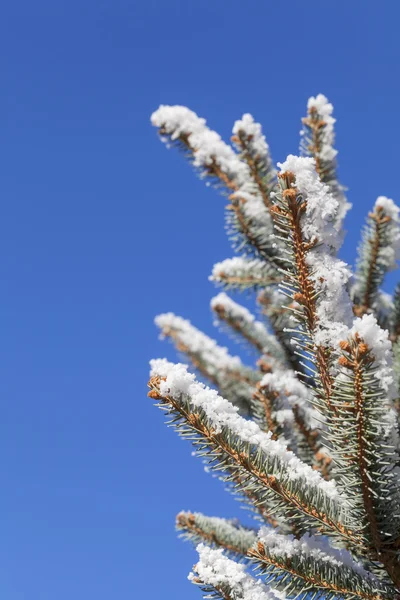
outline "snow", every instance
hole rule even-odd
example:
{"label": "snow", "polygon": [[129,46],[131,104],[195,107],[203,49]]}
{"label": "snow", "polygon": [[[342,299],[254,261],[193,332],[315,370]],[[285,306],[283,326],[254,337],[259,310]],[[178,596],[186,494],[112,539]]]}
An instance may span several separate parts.
{"label": "snow", "polygon": [[168,333],[169,330],[174,331],[181,342],[193,353],[200,353],[207,362],[212,372],[215,372],[221,369],[232,370],[241,369],[243,366],[239,356],[231,356],[228,352],[227,348],[219,346],[215,341],[204,334],[192,325],[189,321],[182,318],[171,313],[167,313],[156,316],[155,323],[162,331],[162,336]]}
{"label": "snow", "polygon": [[314,287],[320,294],[316,302],[316,313],[318,321],[314,339],[316,345],[336,347],[346,334],[348,328],[353,320],[352,304],[348,290],[348,283],[353,274],[344,262],[326,252],[326,248],[322,245],[308,252],[306,260],[312,271],[311,279],[314,283]]}
{"label": "snow", "polygon": [[202,582],[213,587],[226,586],[230,591],[230,597],[242,600],[277,600],[275,599],[284,600],[285,594],[276,592],[261,582],[245,572],[245,565],[236,563],[236,562],[224,556],[222,549],[213,549],[203,544],[199,544],[196,548],[199,554],[199,561],[195,567],[195,573],[190,573],[188,578],[192,581],[199,577]]}
{"label": "snow", "polygon": [[304,241],[308,242],[318,241],[317,245],[306,253],[306,260],[311,270],[311,278],[314,282],[315,291],[319,294],[316,304],[317,326],[314,335],[314,342],[318,345],[335,347],[345,334],[352,321],[353,316],[352,303],[347,290],[347,285],[352,275],[350,270],[345,263],[334,256],[334,252],[340,247],[342,237],[335,225],[335,219],[338,208],[338,202],[329,190],[329,187],[321,182],[315,169],[314,159],[307,157],[300,157],[289,155],[286,161],[279,165],[282,172],[289,171],[295,174],[295,186],[306,202],[306,209],[300,221]]}
{"label": "snow", "polygon": [[291,535],[285,535],[279,534],[271,528],[263,526],[260,530],[258,536],[270,555],[282,558],[286,561],[294,556],[300,556],[304,558],[310,558],[320,562],[324,562],[334,566],[341,567],[346,566],[354,570],[364,577],[373,577],[364,570],[361,564],[355,561],[347,550],[343,549],[333,548],[329,543],[326,537],[317,537],[307,534],[298,540]]}
{"label": "snow", "polygon": [[[205,533],[210,533],[212,532],[216,534],[216,539],[223,541],[226,545],[242,548],[248,548],[255,543],[256,531],[239,526],[238,522],[234,520],[228,520],[223,518],[206,516],[201,513],[193,513],[196,525],[202,529]],[[185,517],[187,513],[181,512],[182,516]]]}
{"label": "snow", "polygon": [[204,119],[198,117],[194,112],[183,106],[170,106],[162,105],[151,116],[151,123],[160,128],[174,140],[183,134],[187,137],[193,152],[193,162],[194,166],[204,170],[204,176],[208,172],[207,168],[214,163],[219,167],[229,180],[233,198],[237,198],[241,203],[242,212],[251,223],[253,230],[259,230],[257,235],[262,235],[267,241],[273,234],[272,221],[269,212],[265,206],[256,186],[247,163],[241,160],[234,150],[222,140],[219,134],[209,129]]}
{"label": "snow", "polygon": [[[251,150],[260,157],[265,157],[269,162],[269,147],[263,134],[261,124],[255,121],[252,115],[247,113],[242,116],[242,119],[235,122],[232,131],[234,135],[239,136],[240,131],[244,133],[248,139]],[[237,149],[241,149],[240,144]]]}
{"label": "snow", "polygon": [[376,201],[374,207],[375,209],[379,207],[383,209],[386,215],[393,219],[398,224],[400,220],[399,218],[400,208],[395,204],[393,200],[388,198],[384,196],[379,196]]}
{"label": "snow", "polygon": [[[310,406],[309,402],[311,391],[289,371],[283,371],[275,373],[268,373],[264,375],[260,382],[260,387],[268,387],[269,389],[277,392],[282,401],[286,402],[291,409],[296,406],[302,409],[304,415],[307,421],[306,422],[309,428],[313,429],[317,429],[321,427],[320,421],[321,419],[320,415]],[[277,415],[284,423],[288,416],[285,411],[277,411],[285,413],[282,415]]]}
{"label": "snow", "polygon": [[256,340],[261,347],[263,352],[270,355],[283,362],[286,362],[284,351],[274,336],[269,333],[264,325],[261,321],[257,321],[252,313],[245,307],[235,302],[225,293],[221,292],[211,300],[211,307],[215,312],[217,308],[222,306],[228,317],[236,322],[238,322],[242,331],[247,332],[252,339]]}
{"label": "snow", "polygon": [[293,173],[296,178],[295,186],[307,201],[306,210],[305,214],[302,218],[302,231],[305,239],[309,241],[318,240],[336,250],[341,246],[342,240],[340,234],[335,227],[335,219],[338,209],[338,202],[334,197],[330,191],[328,185],[321,182],[315,168],[315,163],[314,158],[289,155],[284,163],[278,163],[282,173],[288,171]]}
{"label": "snow", "polygon": [[337,150],[335,150],[333,146],[335,138],[334,126],[336,119],[332,117],[333,110],[333,106],[323,94],[319,94],[315,97],[310,97],[308,101],[308,111],[315,109],[320,117],[326,124],[323,130],[321,149],[318,156],[323,160],[328,161],[333,161],[337,154]]}
{"label": "snow", "polygon": [[153,113],[151,117],[152,124],[158,127],[162,127],[165,131],[174,140],[183,134],[190,137],[190,145],[194,151],[194,165],[200,167],[206,167],[211,165],[213,161],[216,161],[221,170],[240,187],[249,183],[251,178],[249,169],[246,163],[242,162],[234,151],[231,146],[227,145],[215,131],[209,129],[206,124],[206,120],[197,116],[193,111],[183,106],[171,106],[161,105],[158,110]]}
{"label": "snow", "polygon": [[349,336],[355,337],[356,332],[370,349],[374,357],[374,361],[376,368],[374,375],[390,399],[395,399],[398,395],[397,387],[394,378],[392,366],[393,359],[392,352],[392,344],[389,338],[389,332],[383,329],[378,325],[377,320],[372,314],[367,314],[360,318],[356,318],[352,327],[349,332]]}
{"label": "snow", "polygon": [[217,282],[224,281],[225,278],[234,278],[243,279],[247,278],[261,282],[269,277],[270,268],[265,261],[258,259],[250,259],[242,257],[233,257],[217,263],[213,266],[212,273],[209,279]]}
{"label": "snow", "polygon": [[[308,101],[308,112],[315,108],[320,118],[326,124],[321,131],[320,140],[320,149],[318,153],[318,158],[325,163],[331,163],[331,168],[336,166],[336,161],[337,151],[334,147],[335,137],[334,125],[337,120],[332,116],[333,110],[333,106],[323,94],[319,94],[315,97],[310,97]],[[348,211],[352,206],[347,200],[344,194],[344,189],[333,175],[332,179],[329,183],[331,190],[338,202],[338,207],[336,220],[339,229]],[[306,132],[302,130],[300,135],[304,136]]]}
{"label": "snow", "polygon": [[182,395],[188,397],[192,405],[203,409],[218,434],[224,427],[228,428],[244,442],[255,446],[268,457],[277,458],[284,467],[282,475],[290,480],[300,480],[307,481],[307,485],[318,490],[330,498],[341,502],[345,499],[339,494],[334,481],[325,481],[319,473],[304,463],[280,441],[271,440],[271,432],[264,433],[254,421],[246,420],[238,414],[238,409],[216,392],[196,381],[195,376],[187,372],[187,365],[167,363],[164,359],[151,361],[151,374],[166,378],[160,382],[160,392],[162,396],[171,396],[178,401],[182,400]]}

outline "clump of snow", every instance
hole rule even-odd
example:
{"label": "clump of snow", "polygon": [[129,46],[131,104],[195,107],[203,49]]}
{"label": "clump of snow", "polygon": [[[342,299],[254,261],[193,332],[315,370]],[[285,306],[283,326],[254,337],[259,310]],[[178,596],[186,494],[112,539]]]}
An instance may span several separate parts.
{"label": "clump of snow", "polygon": [[392,348],[392,344],[389,338],[389,332],[383,329],[379,326],[375,317],[371,314],[367,314],[360,318],[356,318],[352,327],[349,332],[350,336],[354,337],[357,332],[360,337],[369,347],[374,357],[374,361],[376,368],[374,375],[390,398],[393,399],[398,396],[397,385],[396,387],[392,366],[393,361]]}
{"label": "clump of snow", "polygon": [[355,561],[347,550],[332,547],[326,537],[317,537],[307,534],[298,540],[292,535],[286,535],[278,534],[274,529],[263,526],[260,530],[258,535],[259,539],[265,547],[269,554],[286,560],[296,556],[304,558],[311,558],[319,562],[324,562],[339,567],[348,566],[364,577],[373,577],[363,569],[362,565]]}
{"label": "clump of snow", "polygon": [[[323,94],[319,94],[315,97],[310,97],[308,101],[308,114],[312,111],[316,111],[319,117],[326,125],[320,130],[319,141],[319,149],[317,156],[319,160],[331,169],[331,174],[330,181],[326,181],[338,202],[338,206],[336,218],[336,225],[340,228],[347,212],[352,206],[346,199],[343,186],[338,182],[335,175],[337,150],[334,148],[335,136],[334,126],[336,119],[332,116],[333,110],[333,106]],[[300,132],[303,137],[307,134],[304,129]],[[305,150],[307,153],[307,145],[305,141]]]}
{"label": "clump of snow", "polygon": [[171,106],[161,105],[158,110],[153,113],[151,117],[152,124],[162,129],[174,140],[182,135],[189,136],[190,144],[194,151],[194,165],[198,167],[209,167],[215,160],[221,169],[230,179],[234,180],[239,187],[248,184],[251,179],[249,169],[246,163],[242,162],[234,151],[231,146],[227,145],[215,131],[209,129],[206,124],[206,120],[198,117],[196,113],[183,106]]}
{"label": "clump of snow", "polygon": [[395,221],[397,223],[399,223],[400,219],[399,217],[400,209],[394,202],[393,200],[388,198],[384,196],[379,196],[376,201],[374,207],[376,208],[380,207],[384,210],[385,214]]}
{"label": "clump of snow", "polygon": [[319,94],[315,97],[311,97],[309,98],[307,107],[309,112],[313,109],[317,111],[318,114],[325,123],[325,126],[323,130],[322,141],[319,155],[322,160],[329,161],[333,161],[337,155],[337,151],[333,146],[335,138],[334,127],[336,120],[332,115],[333,111],[333,106],[323,94]]}
{"label": "clump of snow", "polygon": [[302,230],[304,238],[311,242],[315,240],[323,241],[324,244],[336,250],[339,248],[342,242],[341,236],[335,227],[335,219],[338,209],[338,202],[330,192],[328,185],[322,183],[315,169],[315,160],[310,157],[302,157],[289,155],[284,163],[277,163],[282,172],[288,171],[293,173],[296,179],[295,186],[307,201],[306,210],[305,214],[302,219]]}
{"label": "clump of snow", "polygon": [[160,382],[160,392],[162,396],[172,396],[176,401],[181,401],[183,396],[187,397],[192,405],[203,409],[218,434],[225,427],[244,442],[255,446],[268,457],[277,459],[282,465],[281,477],[291,480],[302,480],[307,482],[307,486],[314,488],[328,497],[341,503],[346,501],[339,493],[334,481],[325,481],[319,473],[304,463],[280,441],[271,439],[271,432],[264,433],[254,421],[246,420],[238,414],[238,409],[216,392],[196,381],[195,376],[187,372],[187,366],[180,364],[166,364],[163,358],[160,363],[156,360],[151,361],[151,369],[152,375],[159,375],[166,378]]}
{"label": "clump of snow", "polygon": [[316,302],[316,313],[318,320],[317,329],[315,333],[315,344],[323,346],[331,346],[336,347],[343,338],[353,319],[352,305],[348,289],[348,283],[353,275],[345,263],[327,252],[325,246],[321,245],[308,252],[306,260],[311,269],[311,279],[314,283],[315,288],[320,294]]}
{"label": "clump of snow", "polygon": [[224,556],[222,549],[213,549],[203,544],[199,544],[196,548],[199,554],[199,561],[195,567],[195,573],[190,573],[188,577],[190,581],[196,580],[197,577],[205,584],[218,588],[222,586],[228,588],[230,597],[242,600],[284,600],[286,594],[278,593],[250,575],[245,570],[245,565],[236,562]]}
{"label": "clump of snow", "polygon": [[239,136],[242,132],[247,137],[252,151],[260,157],[265,157],[269,161],[269,147],[263,134],[261,124],[255,121],[252,115],[248,113],[243,115],[241,120],[235,121],[232,131],[234,135]]}
{"label": "clump of snow", "polygon": [[329,187],[321,182],[315,169],[314,159],[307,157],[299,157],[290,155],[284,163],[279,165],[282,171],[291,171],[295,176],[295,186],[306,202],[306,209],[300,220],[304,242],[317,242],[315,247],[311,248],[306,255],[306,260],[310,268],[311,273],[310,278],[314,281],[315,290],[318,295],[316,302],[317,325],[314,334],[314,341],[317,345],[330,346],[336,346],[351,324],[353,315],[351,299],[347,290],[347,285],[351,277],[351,272],[346,264],[334,256],[334,252],[338,249],[342,241],[342,237],[336,226],[335,218],[338,210],[338,202],[329,190]]}

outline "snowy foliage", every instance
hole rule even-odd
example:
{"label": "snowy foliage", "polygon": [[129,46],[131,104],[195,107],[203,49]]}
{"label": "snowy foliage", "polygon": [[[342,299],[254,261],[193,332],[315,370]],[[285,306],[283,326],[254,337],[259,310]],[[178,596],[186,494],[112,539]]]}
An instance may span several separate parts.
{"label": "snowy foliage", "polygon": [[284,468],[288,469],[290,479],[305,479],[310,487],[315,487],[331,498],[343,504],[345,500],[340,496],[333,481],[324,481],[318,472],[302,462],[280,442],[271,439],[271,435],[260,430],[256,423],[240,416],[236,407],[222,397],[215,391],[196,381],[195,377],[187,371],[187,366],[180,364],[173,364],[163,359],[151,360],[151,375],[163,378],[160,384],[160,393],[164,396],[170,395],[179,400],[184,396],[188,397],[192,405],[203,409],[217,433],[227,428],[243,441],[252,444],[267,456],[276,457]]}
{"label": "snowy foliage", "polygon": [[[338,257],[344,237],[344,218],[350,206],[338,177],[333,105],[321,94],[309,99],[301,131],[301,156],[290,155],[275,167],[260,123],[247,113],[234,123],[230,146],[191,110],[182,106],[162,106],[150,117],[166,144],[178,146],[201,175],[228,198],[226,228],[238,255],[215,264],[209,280],[225,289],[257,291],[257,315],[222,292],[210,301],[216,324],[250,349],[254,367],[249,367],[187,321],[168,312],[155,318],[162,335],[170,339],[191,367],[161,359],[151,361],[150,396],[167,415],[169,425],[194,445],[194,454],[206,463],[206,470],[223,481],[230,492],[250,510],[258,529],[234,521],[191,512],[178,513],[176,524],[179,535],[198,546],[199,561],[189,578],[210,598],[226,600],[396,600],[400,594],[400,442],[399,438],[400,326],[400,283],[392,297],[385,289],[385,275],[396,268],[400,257],[400,209],[390,198],[379,196],[366,218],[355,271]],[[213,385],[213,390],[197,380],[191,368]],[[254,565],[257,577],[248,573]]]}
{"label": "snowy foliage", "polygon": [[239,564],[225,557],[222,550],[215,550],[210,548],[203,544],[200,544],[196,547],[199,554],[199,561],[195,567],[195,573],[189,573],[189,580],[196,583],[200,582],[211,586],[217,590],[227,590],[229,597],[239,600],[284,600],[284,596],[281,593],[272,591],[260,581],[246,573],[244,565]]}
{"label": "snowy foliage", "polygon": [[270,265],[264,261],[256,258],[252,259],[238,256],[217,263],[213,266],[212,273],[209,279],[228,288],[244,289],[249,288],[260,288],[278,281],[275,270],[271,269]]}

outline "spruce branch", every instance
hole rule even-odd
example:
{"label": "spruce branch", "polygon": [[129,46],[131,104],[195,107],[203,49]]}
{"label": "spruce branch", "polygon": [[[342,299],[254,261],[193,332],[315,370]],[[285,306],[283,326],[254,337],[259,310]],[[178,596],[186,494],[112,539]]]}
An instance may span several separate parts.
{"label": "spruce branch", "polygon": [[[309,100],[301,142],[302,157],[288,156],[276,175],[261,127],[248,113],[233,125],[233,148],[187,107],[161,106],[151,117],[164,140],[181,148],[202,178],[228,196],[227,224],[234,246],[243,255],[215,264],[210,279],[226,289],[255,290],[265,324],[223,293],[212,300],[212,309],[219,323],[258,352],[257,371],[248,367],[186,321],[170,313],[157,317],[156,323],[196,370],[217,389],[213,390],[196,381],[185,365],[173,365],[164,359],[152,362],[149,395],[169,417],[168,425],[193,444],[196,453],[208,466],[264,525],[258,534],[232,521],[182,511],[177,517],[177,529],[183,537],[199,544],[200,561],[189,579],[201,587],[207,596],[224,600],[354,600],[398,600],[400,593],[400,442],[398,429],[400,366],[400,284],[392,297],[381,289],[386,272],[396,267],[400,252],[400,209],[388,198],[379,196],[368,220],[359,250],[356,277],[336,255],[343,241],[342,223],[349,206],[337,176],[333,107],[322,94]],[[249,576],[244,570],[254,560],[267,585]]]}
{"label": "spruce branch", "polygon": [[152,124],[157,127],[162,138],[177,144],[182,148],[202,177],[207,179],[229,196],[230,202],[227,215],[228,229],[237,248],[260,256],[273,264],[277,259],[276,245],[272,241],[272,225],[271,216],[252,177],[248,164],[241,160],[231,147],[224,143],[220,136],[206,126],[206,121],[198,117],[194,112],[183,106],[161,106],[151,116]]}
{"label": "spruce branch", "polygon": [[337,168],[337,151],[334,147],[335,135],[334,126],[336,119],[332,117],[333,107],[322,93],[314,97],[309,98],[307,107],[308,111],[307,117],[302,119],[303,127],[300,148],[302,155],[314,158],[317,172],[322,182],[328,185],[331,191],[338,203],[338,208],[335,217],[335,222],[336,228],[340,231],[346,214],[352,205],[348,203],[344,193],[345,189],[338,180],[336,172]]}
{"label": "spruce branch", "polygon": [[224,293],[220,293],[211,300],[211,307],[220,324],[226,325],[231,332],[241,341],[245,340],[248,344],[260,354],[266,355],[274,368],[283,368],[286,363],[286,359],[284,350],[274,336],[269,333],[263,323],[256,320],[249,310],[236,302]]}
{"label": "spruce branch", "polygon": [[222,286],[227,289],[234,289],[241,290],[251,289],[255,290],[276,284],[281,281],[281,277],[269,263],[259,259],[242,257],[234,257],[215,264],[212,269],[212,273],[209,279],[217,284]]}
{"label": "spruce branch", "polygon": [[271,194],[277,186],[276,173],[270,154],[269,147],[263,134],[261,125],[253,120],[253,116],[247,113],[242,116],[242,119],[235,122],[233,129],[233,135],[232,140],[239,152],[241,157],[248,165],[253,179],[260,193],[266,207],[270,209],[272,205],[271,198]]}
{"label": "spruce branch", "polygon": [[249,412],[252,404],[252,395],[254,387],[261,376],[255,371],[243,365],[239,357],[229,355],[226,348],[220,346],[213,340],[192,325],[189,321],[170,313],[166,313],[156,317],[155,322],[162,332],[162,337],[170,339],[181,354],[186,357],[197,371],[223,394],[234,404],[238,406],[245,414]]}
{"label": "spruce branch", "polygon": [[396,268],[400,250],[400,220],[399,215],[400,209],[388,198],[382,196],[377,199],[373,210],[368,216],[367,223],[364,229],[362,242],[359,248],[356,275],[356,283],[353,289],[353,295],[355,303],[355,312],[359,317],[371,311],[376,303],[380,287],[387,272]]}
{"label": "spruce branch", "polygon": [[324,539],[305,536],[299,540],[278,534],[269,528],[262,528],[259,533],[259,539],[257,543],[249,552],[249,556],[253,557],[260,575],[265,578],[266,583],[285,593],[287,597],[304,599],[308,597],[315,599],[323,598],[340,599],[345,599],[359,598],[365,600],[379,600],[395,598],[396,594],[393,588],[381,582],[355,562],[347,552],[329,547]]}
{"label": "spruce branch", "polygon": [[229,520],[216,517],[209,517],[200,513],[180,512],[176,518],[176,529],[183,538],[190,541],[196,545],[202,543],[215,548],[222,548],[227,556],[239,561],[248,561],[247,553],[250,547],[255,543],[257,536],[254,530],[241,525],[235,520]]}
{"label": "spruce branch", "polygon": [[152,377],[149,384],[151,388],[150,397],[159,401],[159,406],[173,416],[171,422],[177,429],[181,436],[190,439],[196,447],[199,455],[208,457],[211,470],[217,471],[223,480],[228,481],[239,477],[241,488],[257,492],[260,502],[273,503],[276,517],[295,517],[300,529],[315,527],[321,532],[340,537],[348,543],[357,545],[362,543],[356,524],[349,519],[345,494],[338,494],[334,482],[324,481],[318,473],[300,460],[280,442],[271,439],[271,435],[262,432],[256,424],[239,416],[235,407],[212,390],[195,381],[194,375],[188,374],[185,365],[173,365],[164,360],[152,361]]}
{"label": "spruce branch", "polygon": [[333,397],[338,411],[329,424],[328,435],[334,449],[335,466],[334,475],[339,485],[346,490],[351,501],[352,511],[363,529],[366,539],[380,561],[385,563],[390,560],[390,551],[397,551],[394,547],[400,531],[400,500],[397,473],[399,443],[396,418],[391,400],[397,396],[391,365],[391,344],[388,338],[388,332],[380,329],[373,315],[366,315],[361,319],[357,319],[347,338],[340,343],[342,353],[338,361],[340,366]]}
{"label": "spruce branch", "polygon": [[285,241],[290,258],[290,265],[285,272],[282,288],[292,301],[296,302],[300,309],[291,308],[297,327],[292,328],[293,336],[292,340],[315,368],[314,402],[322,414],[326,409],[334,410],[331,400],[333,377],[330,367],[333,348],[338,343],[352,321],[352,305],[346,287],[351,274],[346,264],[336,258],[333,253],[341,244],[340,235],[333,225],[333,221],[338,209],[338,203],[329,191],[328,187],[318,179],[313,159],[290,156],[281,166],[279,175],[280,191],[276,196],[276,203],[273,209],[275,216],[275,227]]}

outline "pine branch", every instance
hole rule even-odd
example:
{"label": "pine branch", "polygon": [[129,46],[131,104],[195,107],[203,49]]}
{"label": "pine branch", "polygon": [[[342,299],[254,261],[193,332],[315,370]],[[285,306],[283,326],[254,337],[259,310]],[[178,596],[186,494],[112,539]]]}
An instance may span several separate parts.
{"label": "pine branch", "polygon": [[285,272],[282,287],[290,298],[299,305],[299,309],[291,309],[297,326],[292,329],[294,335],[292,340],[312,364],[309,372],[315,371],[314,404],[321,413],[334,410],[331,400],[333,380],[333,375],[330,369],[332,360],[331,355],[352,322],[352,304],[347,291],[346,286],[351,274],[347,266],[332,254],[341,244],[340,236],[332,224],[338,209],[338,203],[330,193],[327,186],[321,183],[315,170],[313,159],[289,156],[286,162],[280,166],[282,172],[278,175],[281,191],[277,194],[274,209],[276,230],[280,233],[290,255],[290,266]]}
{"label": "pine branch", "polygon": [[275,595],[274,591],[263,584],[245,572],[245,565],[237,563],[224,556],[221,550],[214,550],[200,543],[197,548],[199,555],[199,563],[193,567],[193,572],[189,575],[189,579],[195,584],[199,586],[201,590],[207,594],[204,598],[218,598],[224,600],[283,600],[280,594]]}
{"label": "pine branch", "polygon": [[376,202],[373,210],[368,216],[367,223],[364,229],[362,242],[359,248],[356,275],[356,284],[353,291],[355,305],[355,312],[359,317],[370,311],[376,302],[380,287],[387,272],[396,268],[400,249],[400,223],[399,214],[400,210],[389,198],[379,197]]}
{"label": "pine branch", "polygon": [[219,322],[225,324],[235,335],[241,341],[245,340],[249,345],[259,353],[267,356],[267,360],[269,360],[274,368],[284,368],[286,361],[285,353],[279,343],[274,336],[269,333],[263,323],[255,319],[248,309],[235,302],[224,293],[220,293],[211,300],[211,307]]}
{"label": "pine branch", "polygon": [[359,598],[365,600],[378,600],[395,598],[396,594],[394,589],[382,583],[352,560],[351,556],[345,551],[338,551],[331,548],[320,538],[314,538],[306,536],[300,540],[295,540],[288,536],[282,536],[270,529],[262,528],[259,533],[259,541],[249,552],[249,556],[253,557],[257,565],[260,575],[264,577],[267,584],[271,584],[290,598],[298,598],[303,599],[310,597],[316,600],[320,598],[341,599]]}
{"label": "pine branch", "polygon": [[259,259],[253,259],[242,257],[234,257],[215,264],[209,279],[214,282],[228,289],[236,289],[241,290],[252,289],[256,290],[262,288],[279,283],[282,279],[276,271],[269,263]]}
{"label": "pine branch", "polygon": [[218,346],[216,342],[197,329],[188,321],[171,313],[165,313],[155,318],[156,325],[162,330],[162,336],[171,340],[181,354],[188,358],[195,369],[234,404],[247,414],[250,410],[252,403],[252,394],[255,386],[260,377],[258,373],[243,365],[239,357],[229,355],[226,348]]}
{"label": "pine branch", "polygon": [[248,164],[251,174],[266,207],[270,209],[272,205],[271,198],[271,194],[277,186],[276,173],[265,137],[262,133],[262,128],[260,124],[255,121],[251,114],[244,114],[241,120],[236,121],[234,125],[232,141],[234,142],[243,160]]}
{"label": "pine branch", "polygon": [[399,443],[396,420],[391,399],[397,396],[391,368],[391,344],[388,338],[388,332],[380,329],[372,314],[356,320],[347,338],[341,342],[342,355],[338,360],[340,367],[334,392],[334,401],[337,407],[337,415],[329,422],[328,433],[335,452],[335,478],[340,486],[347,491],[351,504],[351,509],[361,526],[371,549],[376,552],[377,559],[385,564],[391,561],[391,552],[396,550],[395,546],[400,530],[400,498],[396,472],[400,460],[398,453]]}
{"label": "pine branch", "polygon": [[172,415],[171,423],[177,428],[179,433],[193,442],[199,455],[208,457],[211,470],[217,471],[223,480],[228,481],[239,477],[241,488],[257,492],[261,502],[263,498],[270,506],[275,500],[274,515],[283,518],[288,515],[293,519],[293,513],[301,529],[312,527],[339,537],[351,544],[363,544],[354,522],[348,520],[345,496],[338,494],[334,483],[324,481],[316,471],[303,463],[279,441],[272,440],[270,434],[263,433],[256,424],[240,417],[233,405],[219,396],[216,392],[195,381],[194,376],[187,373],[185,365],[173,365],[164,360],[152,361],[152,377],[149,384],[151,388],[150,396],[159,401],[159,406]]}
{"label": "pine branch", "polygon": [[205,516],[200,513],[182,512],[177,515],[176,522],[176,528],[183,538],[190,541],[195,544],[203,543],[209,546],[223,549],[225,554],[230,557],[240,561],[248,561],[247,553],[250,547],[254,544],[257,537],[256,532],[239,524],[237,521]]}
{"label": "pine branch", "polygon": [[248,165],[239,158],[232,148],[223,142],[220,136],[206,126],[206,121],[184,106],[160,106],[158,110],[154,112],[151,118],[152,124],[158,127],[160,135],[166,140],[178,144],[200,172],[201,176],[207,179],[229,196],[230,202],[227,217],[228,229],[238,250],[243,250],[260,256],[272,263],[279,259],[274,245],[271,240],[273,232],[271,217],[254,182]]}
{"label": "pine branch", "polygon": [[301,132],[302,137],[300,147],[302,155],[314,158],[317,172],[322,182],[328,185],[332,194],[338,202],[338,207],[335,219],[335,224],[338,231],[340,231],[347,212],[352,206],[347,200],[344,193],[345,189],[339,182],[336,174],[337,166],[337,151],[334,147],[335,136],[334,127],[336,120],[332,117],[333,107],[324,95],[320,94],[316,97],[310,97],[308,101],[308,115],[302,121],[304,128]]}

